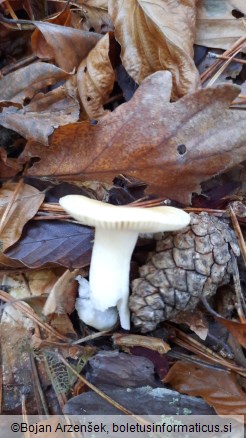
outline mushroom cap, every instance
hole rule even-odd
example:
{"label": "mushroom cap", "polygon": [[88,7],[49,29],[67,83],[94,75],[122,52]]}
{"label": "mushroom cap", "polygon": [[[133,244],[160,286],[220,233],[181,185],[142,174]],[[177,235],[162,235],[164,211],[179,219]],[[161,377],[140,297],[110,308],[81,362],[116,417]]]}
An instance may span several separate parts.
{"label": "mushroom cap", "polygon": [[63,209],[79,222],[85,225],[107,229],[122,230],[130,230],[138,232],[156,232],[178,230],[188,225],[190,221],[190,215],[180,209],[173,207],[164,206],[148,208],[124,206],[117,206],[106,203],[79,195],[68,195],[60,198],[59,202]]}

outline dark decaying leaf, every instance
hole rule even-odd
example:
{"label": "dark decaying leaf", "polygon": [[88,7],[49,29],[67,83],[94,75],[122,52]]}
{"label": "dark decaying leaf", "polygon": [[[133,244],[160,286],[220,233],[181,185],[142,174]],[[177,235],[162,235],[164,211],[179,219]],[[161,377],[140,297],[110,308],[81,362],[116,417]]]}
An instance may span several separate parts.
{"label": "dark decaying leaf", "polygon": [[209,405],[214,407],[218,415],[244,415],[246,411],[246,395],[240,387],[237,381],[237,377],[234,373],[220,370],[214,370],[189,363],[176,362],[172,367],[165,378],[163,382],[170,384],[172,388],[184,394],[202,397]]}
{"label": "dark decaying leaf", "polygon": [[37,143],[29,142],[22,155],[22,160],[26,161],[33,157],[40,157],[41,161],[35,164],[29,171],[29,175],[37,176],[50,175],[48,176],[81,175],[88,179],[96,179],[110,182],[117,174],[122,173],[139,178],[150,184],[150,190],[185,203],[190,201],[191,193],[200,191],[200,183],[219,173],[223,172],[246,159],[245,137],[246,127],[246,115],[244,111],[228,110],[231,101],[239,94],[239,87],[227,84],[201,90],[186,96],[174,103],[169,103],[171,88],[171,76],[169,72],[160,71],[144,80],[131,100],[117,108],[114,112],[106,116],[95,125],[85,122],[67,125],[56,130],[52,138],[51,145],[48,149]]}
{"label": "dark decaying leaf", "polygon": [[27,266],[31,268],[37,268],[51,262],[67,267],[69,269],[82,267],[88,265],[90,261],[91,250],[94,233],[92,229],[68,222],[56,221],[30,221],[24,229],[21,240],[4,254],[9,257],[20,261]]}

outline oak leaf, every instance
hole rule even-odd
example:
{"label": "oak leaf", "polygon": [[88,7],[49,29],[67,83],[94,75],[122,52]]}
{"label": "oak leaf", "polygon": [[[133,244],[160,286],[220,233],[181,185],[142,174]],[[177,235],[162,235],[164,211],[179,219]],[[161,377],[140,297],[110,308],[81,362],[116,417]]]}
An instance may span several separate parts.
{"label": "oak leaf", "polygon": [[44,148],[40,143],[28,142],[21,158],[23,162],[33,157],[40,157],[41,161],[36,163],[29,170],[29,175],[42,176],[52,176],[77,175],[92,179],[110,182],[117,174],[122,173],[141,179],[150,184],[150,190],[185,203],[189,201],[192,193],[200,191],[200,183],[219,173],[223,172],[246,159],[245,137],[246,127],[246,115],[244,111],[228,109],[230,102],[239,94],[239,88],[232,85],[219,85],[213,88],[207,88],[185,96],[175,103],[169,103],[171,88],[171,74],[167,72],[156,72],[144,81],[129,102],[121,105],[115,111],[104,117],[95,126],[88,121],[67,125],[56,130],[52,137],[51,146]]}
{"label": "oak leaf", "polygon": [[129,74],[137,83],[141,83],[147,76],[159,70],[168,70],[172,73],[173,81],[173,86],[172,97],[175,99],[196,90],[199,85],[199,74],[193,60],[193,49],[195,30],[196,8],[196,0],[176,0],[172,1],[154,0],[109,0],[108,5],[109,12],[115,26],[115,34],[116,40],[121,44],[121,53],[122,63]]}

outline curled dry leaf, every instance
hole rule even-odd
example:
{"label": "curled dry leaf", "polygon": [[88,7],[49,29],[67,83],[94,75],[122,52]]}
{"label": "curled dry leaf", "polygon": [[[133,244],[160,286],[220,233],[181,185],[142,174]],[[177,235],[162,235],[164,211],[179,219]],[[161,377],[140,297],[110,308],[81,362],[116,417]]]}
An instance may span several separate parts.
{"label": "curled dry leaf", "polygon": [[5,210],[13,197],[17,184],[7,182],[9,183],[4,184],[0,190],[0,214],[1,218],[0,225],[0,233],[1,251],[5,250],[19,240],[24,226],[37,212],[44,199],[44,194],[41,193],[35,188],[24,183],[20,188],[10,209],[5,218],[4,214]]}
{"label": "curled dry leaf", "polygon": [[[219,173],[223,172],[246,159],[245,139],[246,125],[246,115],[244,111],[228,110],[231,101],[239,94],[239,88],[231,85],[222,85],[212,88],[207,88],[185,96],[174,103],[168,103],[171,90],[171,76],[169,72],[158,72],[145,79],[129,102],[121,105],[113,112],[106,116],[95,125],[85,122],[67,125],[56,130],[52,138],[51,146],[45,149],[38,143],[28,142],[20,160],[25,161],[33,157],[40,157],[41,161],[36,163],[28,171],[29,175],[37,176],[82,175],[88,179],[94,179],[109,182],[119,173],[145,180],[150,186],[150,190],[170,198],[186,203],[190,201],[191,193],[200,191],[200,183]],[[69,139],[69,155],[67,151],[67,143]]]}
{"label": "curled dry leaf", "polygon": [[32,42],[33,50],[39,57],[43,58],[54,59],[57,65],[64,70],[68,72],[72,72],[88,54],[90,51],[96,44],[102,36],[102,35],[91,32],[84,31],[54,24],[46,22],[35,22],[35,24],[41,33],[37,38],[35,33]]}
{"label": "curled dry leaf", "polygon": [[172,1],[152,0],[109,0],[109,12],[115,26],[115,35],[117,40],[121,46],[121,56],[123,65],[129,74],[137,83],[141,83],[144,78],[159,70],[168,70],[172,73],[173,83],[172,97],[175,99],[196,90],[199,86],[199,74],[193,60],[193,47],[195,31],[196,5],[196,0],[176,0]]}
{"label": "curled dry leaf", "polygon": [[246,15],[246,5],[245,0],[227,0],[219,1],[203,0],[198,2],[197,9],[197,23],[195,39],[196,44],[208,47],[226,49],[230,48],[237,40],[245,35],[245,25],[243,21],[233,16],[233,11]]}
{"label": "curled dry leaf", "polygon": [[90,52],[86,60],[82,61],[78,70],[77,77],[78,91],[85,110],[91,119],[98,119],[106,113],[103,107],[113,89],[115,76],[109,57],[109,45],[110,43],[109,34],[106,34]]}
{"label": "curled dry leaf", "polygon": [[192,396],[202,397],[209,405],[213,406],[218,415],[244,415],[246,411],[246,394],[240,387],[237,381],[237,377],[234,373],[220,370],[214,370],[189,363],[176,362],[165,377],[164,382],[170,384],[172,388],[182,393]]}
{"label": "curled dry leaf", "polygon": [[46,316],[52,313],[67,313],[71,314],[74,309],[75,299],[77,294],[78,284],[75,280],[75,277],[78,275],[79,269],[76,269],[71,272],[68,270],[65,271],[61,277],[57,280],[52,289],[47,299],[44,307],[42,313]]}

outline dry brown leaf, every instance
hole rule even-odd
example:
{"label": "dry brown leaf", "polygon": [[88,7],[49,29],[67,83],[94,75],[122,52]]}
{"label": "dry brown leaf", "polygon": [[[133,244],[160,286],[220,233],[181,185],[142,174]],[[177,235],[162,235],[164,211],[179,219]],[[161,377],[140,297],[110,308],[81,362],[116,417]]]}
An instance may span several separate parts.
{"label": "dry brown leaf", "polygon": [[[59,277],[55,270],[45,269],[40,270],[28,270],[23,276],[23,272],[19,274],[14,272],[9,274],[4,273],[4,280],[3,284],[7,287],[8,293],[15,298],[20,299],[38,296],[49,293]],[[30,300],[27,304],[31,304]],[[17,263],[15,260],[13,263]],[[1,262],[1,256],[0,259]]]}
{"label": "dry brown leaf", "polygon": [[225,318],[216,318],[219,323],[226,327],[229,332],[234,336],[241,346],[242,345],[245,349],[246,347],[246,324],[241,323],[236,321],[224,319]]}
{"label": "dry brown leaf", "polygon": [[48,138],[58,126],[74,122],[78,120],[80,112],[79,103],[76,98],[70,95],[70,90],[64,85],[45,94],[40,93],[30,104],[21,109],[17,109],[15,106],[4,108],[0,116],[0,124],[6,128],[11,129],[17,132],[25,138],[38,141],[44,144],[48,144]]}
{"label": "dry brown leaf", "polygon": [[[35,327],[34,322],[12,306],[9,305],[5,307],[1,320],[1,350],[2,372],[2,376],[4,395],[4,401],[5,413],[12,410],[21,404],[21,394],[24,391],[28,391],[29,398],[30,396],[32,400],[36,398],[33,391],[32,378],[32,373],[30,359],[30,344],[32,333]],[[25,302],[23,305],[28,306]],[[30,411],[30,404],[29,406],[29,413]]]}
{"label": "dry brown leaf", "polygon": [[197,310],[191,312],[185,311],[182,312],[177,315],[173,318],[172,317],[172,322],[174,322],[177,324],[184,324],[186,325],[203,340],[205,340],[208,334],[208,322],[205,317],[203,313],[199,310],[195,309]]}
{"label": "dry brown leaf", "polygon": [[9,158],[8,159],[6,150],[0,147],[0,174],[1,178],[10,178],[16,175],[17,172],[21,170],[22,166],[19,165],[21,164],[16,161],[18,160],[13,158]]}
{"label": "dry brown leaf", "polygon": [[233,16],[232,11],[237,11],[246,15],[246,5],[245,0],[216,0],[218,1],[210,0],[203,0],[198,2],[197,9],[197,23],[195,39],[196,44],[214,48],[228,49],[240,38],[245,35],[245,25],[243,21]]}
{"label": "dry brown leaf", "polygon": [[52,288],[44,306],[42,313],[46,316],[53,313],[62,314],[66,313],[70,314],[74,309],[75,300],[78,288],[78,284],[75,280],[75,277],[78,275],[79,269],[76,269],[71,272],[67,269],[60,278],[56,282]]}
{"label": "dry brown leaf", "polygon": [[35,188],[26,184],[21,186],[16,198],[5,219],[3,221],[3,215],[7,206],[13,197],[14,192],[16,188],[16,183],[5,183],[0,190],[0,233],[1,251],[3,251],[15,243],[20,237],[24,226],[37,212],[44,199],[44,194],[41,193]]}
{"label": "dry brown leaf", "polygon": [[82,61],[78,69],[77,77],[78,91],[85,110],[91,119],[97,119],[103,116],[106,112],[103,107],[113,89],[115,76],[109,57],[109,44],[110,46],[109,34],[106,34],[90,52],[86,60]]}
{"label": "dry brown leaf", "polygon": [[115,35],[117,40],[121,46],[121,56],[123,65],[129,74],[137,83],[141,83],[144,78],[159,70],[168,70],[172,73],[173,81],[173,88],[172,95],[173,99],[177,98],[194,91],[199,87],[199,74],[193,60],[193,47],[195,31],[196,5],[196,0],[177,0],[165,2],[161,0],[108,0],[109,12],[115,26]]}
{"label": "dry brown leaf", "polygon": [[174,103],[168,103],[171,89],[171,76],[169,72],[157,72],[146,79],[137,90],[133,98],[102,119],[95,125],[85,122],[60,127],[53,135],[51,146],[45,149],[39,143],[29,142],[22,156],[22,160],[28,160],[32,157],[41,157],[41,161],[36,163],[29,170],[29,174],[37,176],[57,175],[82,175],[87,178],[110,182],[117,174],[122,173],[141,179],[150,184],[150,190],[185,203],[190,201],[191,193],[200,191],[200,183],[221,172],[225,171],[246,159],[245,136],[245,126],[246,115],[244,111],[228,110],[230,103],[239,93],[238,86],[224,85],[200,90],[193,94],[186,96]]}
{"label": "dry brown leaf", "polygon": [[105,34],[110,31],[114,31],[114,27],[111,19],[106,9],[104,9],[86,5],[86,9],[83,9],[82,13],[83,15],[83,21],[81,18],[76,12],[74,14],[72,11],[72,27],[81,29],[85,31],[94,31],[97,33]]}
{"label": "dry brown leaf", "polygon": [[7,75],[0,80],[0,92],[1,100],[23,103],[25,99],[32,99],[35,94],[46,87],[50,86],[62,80],[68,79],[70,75],[66,72],[55,66],[44,62],[38,62],[19,69],[14,72]]}
{"label": "dry brown leaf", "polygon": [[165,377],[164,382],[170,384],[176,391],[192,396],[198,396],[203,398],[209,405],[213,406],[218,415],[245,415],[246,409],[246,395],[239,385],[235,373],[219,370],[214,370],[189,363],[176,362]]}
{"label": "dry brown leaf", "polygon": [[90,51],[96,44],[102,36],[102,35],[94,33],[66,27],[46,22],[34,22],[40,32],[39,34],[34,33],[32,40],[32,44],[33,50],[39,58],[54,59],[59,67],[68,72],[72,72],[88,54]]}

